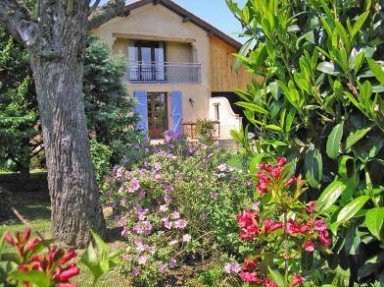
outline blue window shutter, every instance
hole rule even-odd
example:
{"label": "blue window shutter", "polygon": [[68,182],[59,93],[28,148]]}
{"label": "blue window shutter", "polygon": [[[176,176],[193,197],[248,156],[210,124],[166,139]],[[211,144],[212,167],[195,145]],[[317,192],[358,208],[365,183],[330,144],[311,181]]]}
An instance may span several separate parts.
{"label": "blue window shutter", "polygon": [[182,132],[182,93],[179,91],[173,91],[170,93],[171,113],[171,128],[173,132],[177,134],[181,134]]}
{"label": "blue window shutter", "polygon": [[142,130],[146,132],[148,132],[148,119],[147,98],[147,93],[144,91],[135,91],[134,94],[134,98],[136,99],[137,103],[135,107],[135,112],[140,115],[140,120],[138,121],[136,125],[136,129]]}

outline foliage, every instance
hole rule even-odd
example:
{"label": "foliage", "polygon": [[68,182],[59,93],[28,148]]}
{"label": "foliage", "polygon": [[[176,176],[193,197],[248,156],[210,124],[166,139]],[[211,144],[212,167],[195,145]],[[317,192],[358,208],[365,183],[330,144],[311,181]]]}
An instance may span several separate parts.
{"label": "foliage", "polygon": [[242,151],[252,156],[250,169],[254,170],[263,157],[270,158],[281,155],[298,160],[297,171],[307,179],[311,189],[305,194],[306,200],[318,198],[319,190],[325,190],[318,201],[318,212],[331,215],[326,219],[331,222],[330,228],[337,237],[337,253],[329,262],[330,269],[350,268],[350,281],[362,283],[377,280],[383,281],[382,240],[382,220],[379,214],[383,207],[383,175],[377,172],[383,164],[383,99],[384,83],[382,63],[376,60],[382,58],[383,29],[379,28],[383,17],[381,3],[377,1],[330,1],[324,0],[302,1],[249,1],[241,9],[233,0],[226,0],[229,6],[237,17],[244,25],[249,40],[237,57],[251,72],[264,77],[264,83],[251,83],[247,89],[238,93],[243,100],[237,104],[243,107],[257,137],[253,144],[247,136],[247,131],[232,134],[244,144]]}
{"label": "foliage", "polygon": [[105,242],[95,233],[91,231],[95,243],[90,243],[88,247],[83,254],[81,258],[81,262],[92,272],[94,280],[93,285],[94,287],[100,276],[108,272],[113,268],[121,263],[120,255],[121,251],[110,252]]}
{"label": "foliage", "polygon": [[[13,235],[6,232],[0,241],[0,276],[1,282],[5,282],[9,286],[19,286],[18,283],[22,283],[25,286],[50,287],[58,286],[59,287],[77,287],[69,280],[80,272],[79,268],[74,263],[68,264],[76,256],[76,252],[72,250],[65,251],[55,245],[50,245],[45,241],[35,238],[31,238],[31,229],[27,228],[23,233],[17,232]],[[5,242],[12,246],[15,252],[9,253],[3,252]]]}
{"label": "foliage", "polygon": [[214,124],[212,121],[204,119],[198,119],[196,123],[196,131],[198,138],[203,144],[212,145],[214,142],[214,135],[215,129]]}
{"label": "foliage", "polygon": [[[24,48],[17,43],[0,27],[0,93],[2,96],[0,98],[0,155],[1,168],[14,169],[24,172],[28,171],[29,164],[31,157],[40,151],[38,147],[40,143],[31,141],[40,133],[37,120],[38,116],[36,98],[32,77],[32,73],[29,67],[29,58],[27,53]],[[13,164],[3,165],[9,158]]]}
{"label": "foliage", "polygon": [[84,101],[87,120],[87,125],[90,133],[96,136],[96,140],[100,143],[109,146],[113,152],[111,164],[120,163],[124,156],[121,152],[130,148],[130,133],[132,133],[133,127],[138,118],[133,112],[133,108],[134,104],[133,100],[127,99],[127,92],[122,81],[125,74],[127,65],[126,60],[122,55],[113,55],[107,45],[100,39],[90,36],[88,42],[85,54],[83,83],[84,87]]}
{"label": "foliage", "polygon": [[[126,68],[126,60],[121,56],[113,56],[106,44],[96,37],[89,37],[84,60],[84,75],[83,80],[85,109],[91,141],[93,156],[98,182],[107,174],[108,164],[112,165],[122,161],[125,156],[122,152],[128,150],[134,133],[132,128],[137,119],[133,112],[133,101],[126,98],[127,92],[122,81]],[[0,92],[3,96],[0,100],[0,156],[2,163],[6,163],[8,158],[17,165],[12,169],[17,171],[24,170],[29,171],[31,159],[43,152],[42,139],[38,120],[39,116],[33,79],[29,65],[29,58],[25,49],[14,41],[4,30],[0,30],[0,47],[1,51],[0,64],[1,71],[0,78]],[[40,161],[34,160],[35,165],[39,165]],[[13,168],[8,165],[0,168]]]}
{"label": "foliage", "polygon": [[156,151],[148,157],[144,164],[130,170],[122,166],[115,166],[113,173],[113,177],[109,183],[109,191],[104,195],[109,199],[122,228],[122,233],[132,247],[127,251],[125,272],[131,274],[136,282],[149,286],[160,284],[164,273],[177,267],[182,263],[191,264],[208,258],[216,249],[237,255],[246,253],[253,249],[250,243],[245,245],[237,238],[238,231],[234,217],[244,205],[250,205],[249,197],[252,189],[249,176],[241,171],[234,170],[222,162],[223,152],[214,147],[209,148],[205,145],[190,147],[182,142],[178,146],[175,139],[167,134],[164,145],[156,147]]}
{"label": "foliage", "polygon": [[103,179],[109,175],[111,168],[111,159],[113,152],[109,146],[97,142],[96,138],[92,138],[94,139],[91,139],[91,154],[95,169],[96,181],[99,186],[102,186],[102,183]]}

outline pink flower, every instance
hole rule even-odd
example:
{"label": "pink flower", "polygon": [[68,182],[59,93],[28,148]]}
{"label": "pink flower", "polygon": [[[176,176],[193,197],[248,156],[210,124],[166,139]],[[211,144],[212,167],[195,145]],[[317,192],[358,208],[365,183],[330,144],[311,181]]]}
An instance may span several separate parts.
{"label": "pink flower", "polygon": [[290,284],[289,286],[293,286],[291,287],[303,284],[305,282],[305,278],[304,278],[301,276],[297,274],[296,275],[295,273],[294,278]]}
{"label": "pink flower", "polygon": [[239,263],[226,263],[226,265],[224,267],[224,272],[228,274],[235,273],[233,274],[237,274],[241,271],[241,267]]}
{"label": "pink flower", "polygon": [[171,269],[176,267],[177,266],[177,262],[175,258],[171,257],[169,260],[169,266]]}
{"label": "pink flower", "polygon": [[167,266],[165,263],[160,263],[159,267],[159,271],[161,274],[165,273]]}
{"label": "pink flower", "polygon": [[137,261],[139,265],[141,265],[145,266],[149,258],[147,255],[143,255],[139,257]]}
{"label": "pink flower", "polygon": [[249,259],[247,256],[244,260],[243,269],[244,271],[251,272],[255,270],[258,262],[257,263],[257,259]]}
{"label": "pink flower", "polygon": [[164,212],[168,211],[168,209],[167,205],[160,205],[159,207],[159,211]]}
{"label": "pink flower", "polygon": [[181,219],[180,219],[175,222],[174,223],[175,227],[180,229],[184,229],[187,225],[187,222],[185,220]]}
{"label": "pink flower", "polygon": [[327,228],[325,223],[324,220],[315,220],[314,225],[314,229],[321,232],[326,230]]}
{"label": "pink flower", "polygon": [[187,234],[184,234],[182,240],[184,242],[190,242],[191,238],[191,235]]}
{"label": "pink flower", "polygon": [[56,276],[57,279],[61,281],[66,281],[75,276],[79,274],[80,273],[80,269],[74,264],[71,264],[70,266],[64,269],[60,270],[58,274]]}
{"label": "pink flower", "polygon": [[216,201],[218,197],[218,193],[214,192],[211,192],[210,196],[211,194],[211,199],[215,201],[215,199]]}
{"label": "pink flower", "polygon": [[308,252],[313,252],[315,250],[315,246],[313,242],[311,240],[307,240],[303,243],[302,247]]}
{"label": "pink flower", "polygon": [[315,206],[315,201],[311,201],[307,203],[308,210],[310,213],[314,212]]}
{"label": "pink flower", "polygon": [[140,270],[136,267],[135,266],[132,270],[131,275],[134,277],[136,277],[140,275]]}
{"label": "pink flower", "polygon": [[175,219],[179,219],[180,217],[180,213],[178,211],[174,211],[171,215],[172,218]]}
{"label": "pink flower", "polygon": [[140,252],[141,252],[145,251],[145,247],[141,240],[136,239],[134,242],[136,246],[136,249]]}
{"label": "pink flower", "polygon": [[167,192],[173,192],[174,190],[173,186],[169,185],[167,185],[164,187]]}
{"label": "pink flower", "polygon": [[170,197],[167,193],[166,196],[165,194],[163,198],[165,203],[167,203],[171,202],[172,199],[171,196]]}
{"label": "pink flower", "polygon": [[220,164],[218,167],[217,165],[218,170],[222,172],[226,171],[228,167],[227,164],[224,163]]}
{"label": "pink flower", "polygon": [[171,229],[172,227],[172,222],[170,222],[168,217],[164,217],[162,220],[163,224],[166,229]]}
{"label": "pink flower", "polygon": [[131,181],[130,185],[128,187],[128,191],[129,193],[133,193],[139,189],[140,187],[140,183],[138,179],[134,178]]}

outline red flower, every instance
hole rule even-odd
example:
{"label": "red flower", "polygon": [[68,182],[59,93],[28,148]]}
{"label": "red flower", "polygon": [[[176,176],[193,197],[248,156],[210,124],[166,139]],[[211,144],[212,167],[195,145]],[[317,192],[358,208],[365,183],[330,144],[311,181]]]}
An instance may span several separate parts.
{"label": "red flower", "polygon": [[257,259],[254,259],[252,260],[247,257],[248,258],[245,258],[243,267],[243,271],[250,272],[251,272],[255,270],[257,265]]}
{"label": "red flower", "polygon": [[280,157],[277,159],[277,163],[279,167],[280,167],[284,166],[287,160],[285,157]]}
{"label": "red flower", "polygon": [[315,220],[314,223],[314,229],[321,232],[326,230],[327,228],[325,223],[324,220]]}
{"label": "red flower", "polygon": [[6,232],[4,237],[7,242],[11,245],[14,246],[15,244],[13,236],[8,232]]}
{"label": "red flower", "polygon": [[292,177],[287,181],[284,183],[284,186],[289,186],[297,182],[297,178],[293,176],[294,177]]}
{"label": "red flower", "polygon": [[238,215],[237,218],[238,223],[241,229],[239,236],[241,240],[248,240],[253,239],[255,235],[260,233],[260,230],[258,226],[258,219],[251,210],[245,210],[247,211],[243,211],[243,213]]}
{"label": "red flower", "polygon": [[309,252],[313,252],[315,250],[315,246],[313,242],[310,240],[306,240],[303,244],[302,246],[305,250]]}
{"label": "red flower", "polygon": [[266,277],[264,280],[264,286],[267,287],[278,287],[278,285],[274,282],[269,279],[271,278]]}
{"label": "red flower", "polygon": [[311,201],[307,203],[308,211],[309,212],[311,213],[314,212],[315,206],[315,201]]}
{"label": "red flower", "polygon": [[326,230],[322,231],[320,231],[318,238],[319,242],[320,241],[327,249],[330,244],[331,246],[332,241],[330,237],[329,236],[329,232]]}
{"label": "red flower", "polygon": [[62,259],[61,259],[59,264],[62,265],[66,264],[66,263],[77,255],[75,251],[76,250],[70,249],[69,249]]}
{"label": "red flower", "polygon": [[296,286],[301,284],[305,282],[305,278],[304,278],[297,274],[296,275],[295,273],[294,278],[290,284],[289,286]]}
{"label": "red flower", "polygon": [[272,232],[278,229],[282,229],[283,228],[283,224],[282,222],[273,220],[273,219],[268,218],[263,221],[264,231],[265,233]]}
{"label": "red flower", "polygon": [[56,286],[59,287],[77,287],[77,285],[70,283],[60,283]]}
{"label": "red flower", "polygon": [[56,276],[57,279],[61,281],[66,281],[75,276],[79,274],[80,272],[79,268],[74,264],[71,264],[70,266],[65,269],[59,271],[57,275]]}
{"label": "red flower", "polygon": [[262,283],[263,281],[262,279],[258,277],[256,273],[252,272],[249,272],[241,271],[239,274],[243,282],[254,283]]}

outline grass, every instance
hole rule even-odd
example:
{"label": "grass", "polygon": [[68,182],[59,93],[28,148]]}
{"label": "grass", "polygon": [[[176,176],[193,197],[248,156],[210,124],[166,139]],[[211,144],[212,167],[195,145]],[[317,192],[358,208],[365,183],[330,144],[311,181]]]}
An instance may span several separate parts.
{"label": "grass", "polygon": [[[13,192],[14,202],[14,206],[23,217],[31,224],[34,236],[36,236],[36,230],[47,239],[51,238],[50,227],[51,227],[50,216],[50,205],[48,195],[40,192]],[[118,269],[115,269],[101,277],[95,286],[100,287],[115,287],[132,286],[132,285],[129,279],[120,274]],[[80,262],[77,263],[82,272],[71,281],[81,287],[93,287],[93,278],[91,272]],[[26,227],[20,223],[16,216],[13,216],[5,222],[0,222],[0,237],[6,232],[10,232],[23,231]],[[107,244],[111,250],[119,248],[119,245],[115,242]],[[83,250],[77,250],[78,256],[78,262]],[[7,250],[11,250],[10,246]]]}

